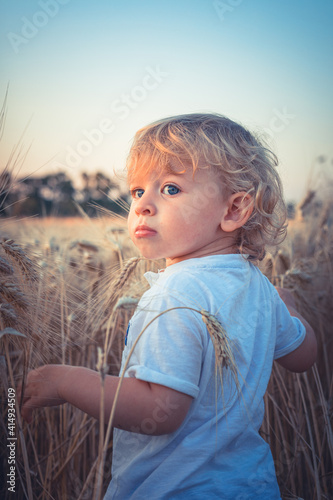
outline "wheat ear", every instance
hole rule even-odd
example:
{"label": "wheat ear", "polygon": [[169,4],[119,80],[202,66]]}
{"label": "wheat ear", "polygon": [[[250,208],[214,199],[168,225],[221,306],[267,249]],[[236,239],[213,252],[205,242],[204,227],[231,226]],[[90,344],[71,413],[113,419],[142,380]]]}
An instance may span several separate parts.
{"label": "wheat ear", "polygon": [[[120,274],[114,283],[112,283],[112,292],[111,296],[108,301],[108,306],[109,310],[114,310],[114,304],[118,301],[120,293],[129,276],[133,272],[141,258],[142,257],[135,257],[130,259],[129,259],[123,267]],[[113,318],[113,314],[110,314],[106,320],[102,323],[101,328],[106,324],[106,330],[107,334],[105,338],[104,345],[104,351],[107,352],[107,347],[109,343],[110,337],[110,327]]]}
{"label": "wheat ear", "polygon": [[119,289],[121,289],[129,276],[136,267],[136,266],[141,259],[141,257],[134,257],[130,259],[129,259],[123,267],[121,272],[119,276],[113,286],[114,286],[114,294],[116,294]]}
{"label": "wheat ear", "polygon": [[215,362],[215,370],[219,372],[220,379],[222,384],[222,371],[224,367],[230,370],[234,378],[237,388],[239,387],[237,367],[231,345],[231,343],[226,331],[216,317],[204,310],[201,310],[202,321],[205,323],[214,347],[216,364]]}
{"label": "wheat ear", "polygon": [[10,275],[14,274],[14,270],[12,266],[8,263],[8,261],[0,256],[0,273],[3,274]]}
{"label": "wheat ear", "polygon": [[9,239],[2,242],[0,242],[6,254],[16,261],[22,270],[24,274],[29,281],[37,281],[38,277],[35,269],[36,267],[33,262],[29,258],[21,247],[15,243],[13,239]]}
{"label": "wheat ear", "polygon": [[17,285],[9,281],[4,278],[0,278],[0,295],[6,299],[5,302],[13,302],[17,306],[24,310],[28,309],[28,302],[25,296],[18,287]]}

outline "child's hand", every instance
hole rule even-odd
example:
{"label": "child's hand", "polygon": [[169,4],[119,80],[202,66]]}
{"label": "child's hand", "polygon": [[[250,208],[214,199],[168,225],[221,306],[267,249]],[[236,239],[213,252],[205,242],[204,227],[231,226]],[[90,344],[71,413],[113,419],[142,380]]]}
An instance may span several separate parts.
{"label": "child's hand", "polygon": [[280,297],[286,305],[287,307],[291,307],[295,309],[296,309],[296,305],[295,300],[291,292],[287,289],[276,286],[277,287],[275,287]]}
{"label": "child's hand", "polygon": [[[28,373],[23,394],[23,402],[21,412],[22,417],[30,424],[32,420],[32,413],[36,408],[50,406],[56,406],[64,403],[65,401],[59,396],[58,389],[60,381],[65,374],[68,367],[61,365],[46,365],[31,371]],[[19,385],[17,395],[19,403],[21,399],[22,384]]]}

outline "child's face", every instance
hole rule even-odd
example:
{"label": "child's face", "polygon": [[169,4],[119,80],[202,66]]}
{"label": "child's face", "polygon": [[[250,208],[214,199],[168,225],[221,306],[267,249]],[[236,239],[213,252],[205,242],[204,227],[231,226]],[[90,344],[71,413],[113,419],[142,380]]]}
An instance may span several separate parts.
{"label": "child's face", "polygon": [[143,256],[150,259],[166,258],[168,265],[191,258],[223,253],[231,253],[234,249],[234,236],[229,233],[225,233],[221,228],[221,219],[227,208],[227,202],[222,194],[221,181],[213,171],[207,170],[197,170],[194,176],[190,168],[184,173],[178,174],[165,172],[159,175],[154,171],[144,176],[138,176],[133,178],[130,185],[132,200],[128,221],[130,237]]}

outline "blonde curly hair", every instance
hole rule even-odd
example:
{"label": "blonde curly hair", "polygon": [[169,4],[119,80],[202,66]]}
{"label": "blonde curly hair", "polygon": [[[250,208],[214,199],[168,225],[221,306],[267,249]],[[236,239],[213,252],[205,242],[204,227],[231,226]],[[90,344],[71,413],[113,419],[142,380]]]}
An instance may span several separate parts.
{"label": "blonde curly hair", "polygon": [[239,124],[221,115],[215,114],[185,114],[160,120],[140,129],[136,134],[127,161],[127,176],[129,183],[136,174],[144,174],[152,169],[160,168],[162,172],[168,171],[180,174],[179,166],[183,166],[183,171],[189,167],[193,168],[193,176],[197,169],[212,168],[220,177],[224,190],[230,193],[247,192],[253,200],[253,211],[246,223],[240,228],[236,244],[239,252],[247,259],[255,262],[264,258],[266,246],[280,243],[286,235],[286,209],[283,197],[281,181],[276,170],[278,162],[276,155],[257,137]]}

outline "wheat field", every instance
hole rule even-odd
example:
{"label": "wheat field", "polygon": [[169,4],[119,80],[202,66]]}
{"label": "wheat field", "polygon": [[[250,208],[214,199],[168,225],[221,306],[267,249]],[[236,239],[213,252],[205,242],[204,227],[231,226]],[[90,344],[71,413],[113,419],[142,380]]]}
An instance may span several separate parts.
{"label": "wheat field", "polygon": [[[16,488],[14,497],[8,489],[7,479],[8,467],[8,390],[14,390],[30,369],[45,363],[61,363],[85,366],[100,371],[102,380],[105,373],[118,374],[124,337],[128,322],[146,286],[142,277],[145,270],[155,270],[163,266],[163,262],[152,262],[140,259],[129,239],[124,221],[110,216],[93,219],[83,216],[72,219],[26,219],[19,221],[2,218],[0,240],[0,309],[1,435],[2,486],[0,492],[1,498],[70,500],[102,498],[110,479],[112,436],[109,429],[70,405],[37,410],[30,425],[21,421],[19,403],[16,403],[15,434],[17,438],[15,453]],[[331,499],[333,489],[332,471],[333,459],[332,406],[333,375],[332,370],[333,348],[332,266],[333,246],[332,236],[333,204],[329,198],[322,200],[316,196],[299,204],[297,218],[291,222],[287,239],[280,248],[272,248],[260,266],[273,284],[286,287],[294,293],[300,310],[316,331],[319,349],[317,364],[305,374],[292,374],[275,365],[265,398],[266,412],[261,434],[270,444],[274,457],[276,473],[283,499]]]}

